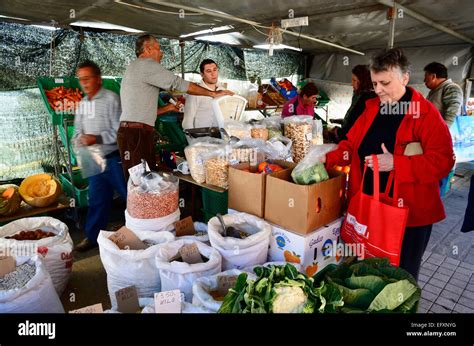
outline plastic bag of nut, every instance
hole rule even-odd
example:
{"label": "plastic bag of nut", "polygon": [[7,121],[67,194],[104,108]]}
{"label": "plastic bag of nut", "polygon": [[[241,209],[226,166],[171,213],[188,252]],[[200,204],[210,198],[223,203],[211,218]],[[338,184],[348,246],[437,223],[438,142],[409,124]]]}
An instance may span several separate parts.
{"label": "plastic bag of nut", "polygon": [[229,146],[225,146],[225,147],[218,149],[211,153],[203,155],[204,163],[206,174],[206,184],[208,184],[220,187],[226,189],[228,188],[228,175],[229,165],[238,163],[239,162],[232,157],[232,148]]}
{"label": "plastic bag of nut", "polygon": [[251,130],[251,137],[257,139],[261,139],[265,141],[268,140],[269,136],[269,132],[265,125],[263,124],[254,124]]}
{"label": "plastic bag of nut", "polygon": [[300,162],[306,155],[312,143],[312,138],[313,120],[311,116],[291,116],[283,119],[284,127],[284,132],[286,137],[292,140],[292,153],[293,161],[296,163]]}
{"label": "plastic bag of nut", "polygon": [[198,183],[204,183],[206,179],[204,163],[203,159],[203,155],[216,150],[224,145],[224,140],[208,137],[203,137],[195,140],[189,146],[185,148],[185,154],[186,158],[192,178]]}
{"label": "plastic bag of nut", "polygon": [[154,219],[163,217],[172,214],[178,209],[179,199],[179,180],[171,174],[163,172],[163,176],[155,172],[149,172],[141,176],[141,185],[135,185],[130,178],[128,183],[127,206],[127,212],[131,217],[139,219]]}

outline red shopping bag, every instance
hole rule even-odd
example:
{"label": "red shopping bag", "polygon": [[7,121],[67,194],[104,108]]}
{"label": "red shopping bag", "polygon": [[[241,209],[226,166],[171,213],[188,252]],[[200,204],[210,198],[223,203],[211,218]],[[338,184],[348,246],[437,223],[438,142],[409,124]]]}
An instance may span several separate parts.
{"label": "red shopping bag", "polygon": [[[399,266],[403,239],[408,215],[408,207],[403,206],[403,201],[398,201],[398,187],[394,179],[394,170],[390,174],[385,191],[382,195],[379,190],[379,169],[377,157],[372,155],[373,159],[374,183],[373,196],[368,195],[363,193],[364,180],[367,167],[367,163],[365,164],[362,181],[360,189],[350,201],[346,217],[341,229],[341,237],[346,244],[362,244],[364,253],[363,257],[372,257],[389,258],[391,265]],[[389,198],[389,193],[392,182],[394,183],[393,198]]]}

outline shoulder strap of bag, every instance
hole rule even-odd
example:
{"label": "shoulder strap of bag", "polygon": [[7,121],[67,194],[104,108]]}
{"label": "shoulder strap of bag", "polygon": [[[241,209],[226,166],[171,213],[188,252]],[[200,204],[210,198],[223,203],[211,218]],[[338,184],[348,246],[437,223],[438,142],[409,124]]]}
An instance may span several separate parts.
{"label": "shoulder strap of bag", "polygon": [[293,104],[293,115],[297,115],[296,112],[297,106],[298,108],[299,103],[298,96]]}
{"label": "shoulder strap of bag", "polygon": [[389,197],[390,188],[391,188],[393,182],[394,189],[393,190],[393,205],[396,206],[398,205],[398,185],[395,180],[395,172],[393,169],[390,173],[385,190],[385,196],[388,197]]}
{"label": "shoulder strap of bag", "polygon": [[[372,155],[373,161],[373,178],[374,182],[373,191],[373,196],[375,200],[379,201],[380,197],[380,193],[379,189],[380,184],[379,179],[379,171],[378,160],[376,155]],[[368,165],[368,164],[369,163],[365,162],[360,191],[362,192],[363,190],[365,177]]]}

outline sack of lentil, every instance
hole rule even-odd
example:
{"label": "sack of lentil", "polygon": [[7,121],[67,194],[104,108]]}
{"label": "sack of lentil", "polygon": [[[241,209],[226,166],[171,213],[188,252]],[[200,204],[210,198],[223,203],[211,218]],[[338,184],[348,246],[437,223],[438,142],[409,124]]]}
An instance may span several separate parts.
{"label": "sack of lentil", "polygon": [[[219,292],[219,283],[220,277],[236,277],[244,272],[236,269],[232,269],[212,276],[198,278],[193,285],[193,305],[207,309],[212,312],[217,313],[223,302],[225,294],[225,292]],[[256,274],[249,273],[248,279],[255,280],[256,278]]]}
{"label": "sack of lentil", "polygon": [[44,262],[46,270],[48,271],[58,295],[61,295],[65,289],[70,278],[73,262],[72,252],[73,248],[73,242],[71,238],[66,224],[52,217],[34,217],[15,220],[0,228],[0,249],[8,249],[12,255],[27,256],[31,257],[37,254]]}
{"label": "sack of lentil", "polygon": [[[186,302],[191,302],[192,298],[192,287],[193,283],[197,278],[212,275],[221,272],[222,258],[218,251],[203,243],[188,239],[186,240],[178,240],[166,244],[160,247],[156,260],[156,265],[160,272],[161,284],[161,290],[164,291],[179,289],[184,293]],[[179,254],[181,247],[195,243],[201,256],[202,262],[191,264],[185,263]]]}
{"label": "sack of lentil", "polygon": [[127,197],[127,211],[130,216],[137,219],[153,219],[165,217],[173,213],[178,209],[179,199],[179,180],[171,174],[161,175],[155,172],[147,172],[141,179],[140,185],[135,185],[130,177],[129,179]]}
{"label": "sack of lentil", "polygon": [[204,166],[203,155],[213,151],[223,146],[224,142],[223,140],[209,137],[203,137],[195,140],[188,146],[185,149],[185,156],[189,167],[190,173],[193,179],[198,183],[204,183],[206,179],[205,174],[205,170]]}
{"label": "sack of lentil", "polygon": [[174,240],[174,235],[169,232],[137,232],[136,235],[150,247],[142,250],[122,250],[113,242],[108,238],[115,232],[100,231],[97,242],[98,241],[100,257],[107,275],[107,282],[112,308],[116,309],[116,303],[115,292],[120,289],[130,286],[135,285],[139,297],[153,297],[154,293],[160,291],[161,287],[161,283],[160,276],[155,264],[155,259],[161,246]]}
{"label": "sack of lentil", "polygon": [[238,230],[238,234],[228,234],[225,236],[220,222],[216,216],[209,220],[208,227],[209,238],[212,247],[218,250],[222,257],[222,262],[223,270],[236,269],[242,269],[249,266],[262,264],[266,262],[267,258],[272,228],[267,222],[255,216],[245,213],[234,213],[223,216],[226,226],[231,226]]}
{"label": "sack of lentil", "polygon": [[303,159],[307,153],[312,143],[313,127],[313,120],[311,116],[291,116],[283,119],[284,127],[284,133],[286,137],[292,140],[292,154],[293,160],[296,164]]}
{"label": "sack of lentil", "polygon": [[42,260],[37,256],[31,257],[16,257],[16,269],[0,279],[0,313],[64,313],[64,309],[48,272]]}
{"label": "sack of lentil", "polygon": [[[176,237],[176,240],[192,240],[201,242],[207,245],[210,245],[209,240],[208,232],[208,228],[207,224],[200,222],[194,222],[194,228],[196,232],[194,235],[189,235]],[[175,229],[171,232],[175,235]]]}

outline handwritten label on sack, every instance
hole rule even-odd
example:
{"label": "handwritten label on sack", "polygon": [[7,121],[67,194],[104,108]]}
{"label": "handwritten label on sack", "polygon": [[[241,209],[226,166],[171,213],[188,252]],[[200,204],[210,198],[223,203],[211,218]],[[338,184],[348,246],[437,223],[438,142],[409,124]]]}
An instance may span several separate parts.
{"label": "handwritten label on sack", "polygon": [[129,229],[124,226],[117,231],[108,238],[117,245],[120,249],[125,250],[139,250],[147,248],[145,244]]}
{"label": "handwritten label on sack", "polygon": [[178,237],[190,235],[194,235],[196,232],[195,230],[193,221],[191,216],[185,218],[174,223],[175,228],[176,232],[176,236]]}
{"label": "handwritten label on sack", "polygon": [[202,263],[203,261],[201,255],[197,246],[196,243],[191,243],[193,244],[185,245],[179,249],[179,253],[182,257],[183,261],[189,264]]}
{"label": "handwritten label on sack", "polygon": [[217,292],[218,290],[220,296],[224,297],[228,292],[230,288],[234,287],[235,284],[237,280],[237,276],[226,276],[222,275],[217,277],[218,281],[217,282],[218,286],[217,287]]}
{"label": "handwritten label on sack", "polygon": [[119,290],[115,292],[117,303],[118,311],[124,313],[137,313],[140,309],[137,291],[135,286],[130,286]]}
{"label": "handwritten label on sack", "polygon": [[[142,176],[145,172],[145,168],[142,163],[139,164],[128,169],[131,178],[134,185],[140,185],[141,183],[141,178]],[[150,171],[150,169],[148,163],[146,163],[146,171]]]}
{"label": "handwritten label on sack", "polygon": [[100,303],[88,306],[78,309],[69,311],[69,313],[103,313],[103,307],[101,303]]}
{"label": "handwritten label on sack", "polygon": [[4,277],[5,275],[10,273],[14,271],[16,267],[15,257],[11,256],[3,256],[1,257],[0,258],[0,278]]}
{"label": "handwritten label on sack", "polygon": [[168,291],[156,293],[154,295],[155,309],[155,313],[181,313],[181,294],[180,290],[171,290],[173,291]]}

